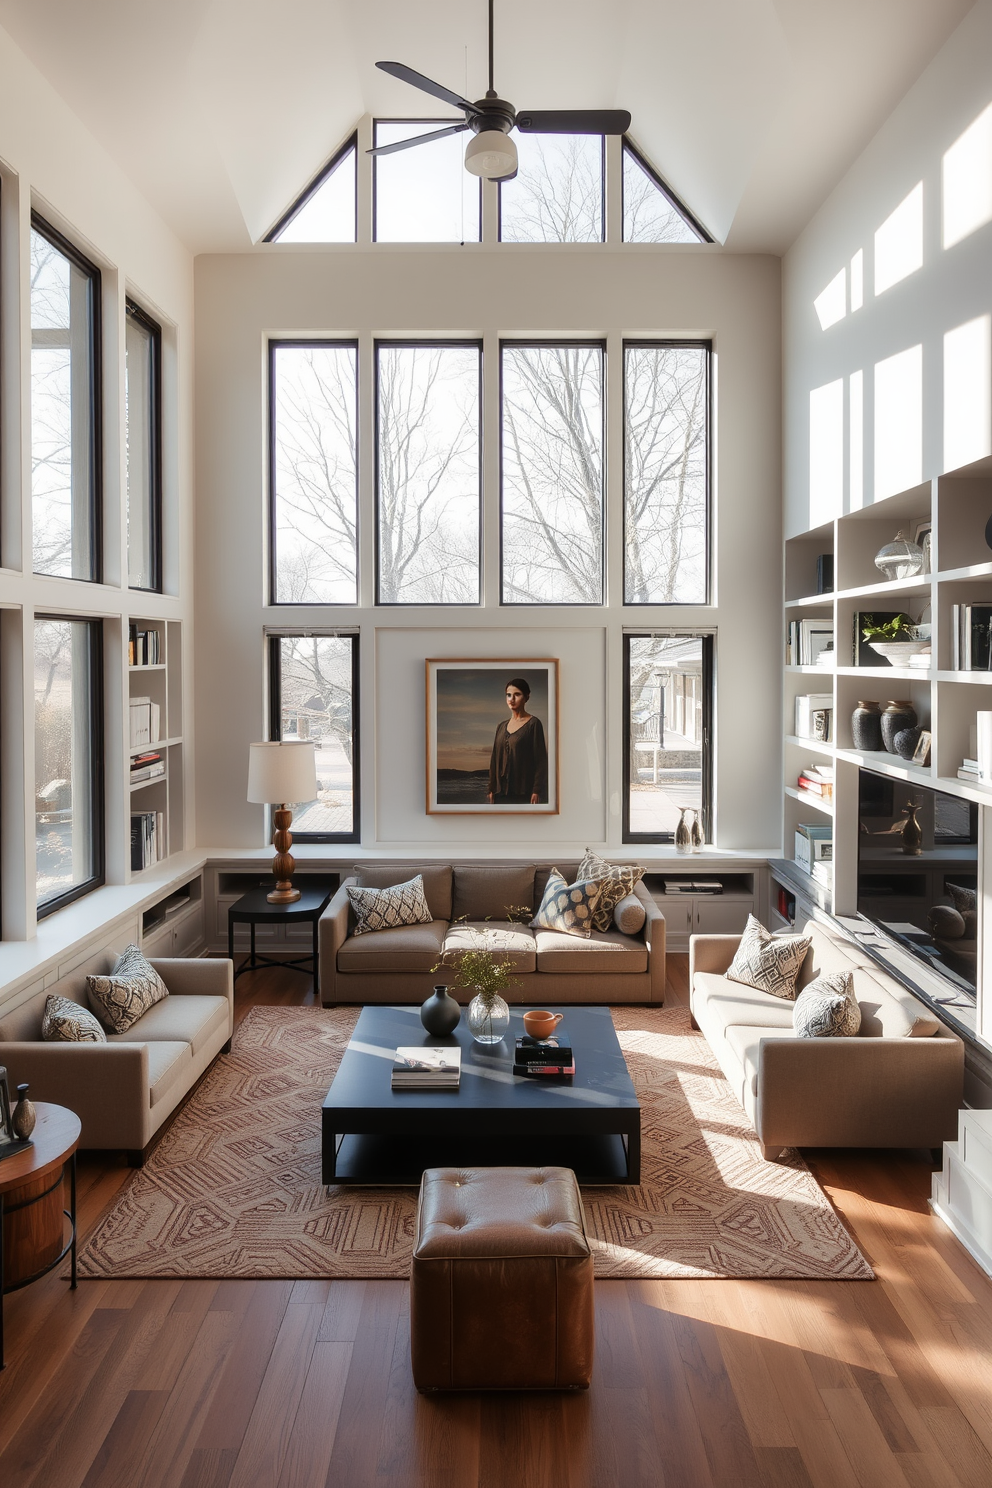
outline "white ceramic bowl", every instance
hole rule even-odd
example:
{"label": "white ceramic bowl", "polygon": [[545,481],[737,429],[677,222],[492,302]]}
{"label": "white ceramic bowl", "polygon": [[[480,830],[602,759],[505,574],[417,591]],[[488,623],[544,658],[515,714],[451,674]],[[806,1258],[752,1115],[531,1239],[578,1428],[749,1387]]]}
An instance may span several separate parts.
{"label": "white ceramic bowl", "polygon": [[931,650],[931,640],[904,640],[906,641],[868,642],[872,649],[888,660],[891,665],[896,666],[903,664],[908,665],[909,658]]}

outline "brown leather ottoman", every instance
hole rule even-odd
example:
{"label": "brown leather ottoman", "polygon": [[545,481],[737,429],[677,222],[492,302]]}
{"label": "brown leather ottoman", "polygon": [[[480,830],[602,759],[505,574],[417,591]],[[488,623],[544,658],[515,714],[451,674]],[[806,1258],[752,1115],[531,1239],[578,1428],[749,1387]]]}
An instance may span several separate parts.
{"label": "brown leather ottoman", "polygon": [[411,1279],[411,1345],[414,1382],[419,1390],[492,1390],[583,1389],[589,1387],[594,1349],[593,1265],[577,1182],[570,1168],[437,1168],[424,1171],[420,1190]]}

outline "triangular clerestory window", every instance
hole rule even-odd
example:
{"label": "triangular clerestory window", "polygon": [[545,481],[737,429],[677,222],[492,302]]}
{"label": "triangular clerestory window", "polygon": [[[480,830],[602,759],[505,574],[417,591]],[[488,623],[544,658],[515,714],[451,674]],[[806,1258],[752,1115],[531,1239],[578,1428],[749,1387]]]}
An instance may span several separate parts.
{"label": "triangular clerestory window", "polygon": [[357,238],[357,134],[353,134],[324,167],[266,237],[264,241],[287,243],[342,243],[355,242]]}
{"label": "triangular clerestory window", "polygon": [[688,243],[711,242],[712,238],[662,181],[630,142],[625,139],[623,145],[623,241],[635,243]]}

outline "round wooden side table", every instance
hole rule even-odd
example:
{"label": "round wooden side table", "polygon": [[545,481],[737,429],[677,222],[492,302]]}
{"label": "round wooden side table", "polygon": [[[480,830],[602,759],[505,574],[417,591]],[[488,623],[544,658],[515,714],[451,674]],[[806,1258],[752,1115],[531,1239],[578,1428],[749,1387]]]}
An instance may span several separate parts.
{"label": "round wooden side table", "polygon": [[[36,1101],[37,1120],[31,1146],[0,1161],[0,1369],[4,1368],[3,1296],[41,1278],[61,1262],[67,1254],[71,1256],[71,1288],[76,1288],[76,1151],[82,1129],[76,1114],[58,1105]],[[70,1172],[70,1210],[63,1209],[64,1172],[68,1164]],[[70,1235],[66,1242],[64,1220],[69,1219]]]}

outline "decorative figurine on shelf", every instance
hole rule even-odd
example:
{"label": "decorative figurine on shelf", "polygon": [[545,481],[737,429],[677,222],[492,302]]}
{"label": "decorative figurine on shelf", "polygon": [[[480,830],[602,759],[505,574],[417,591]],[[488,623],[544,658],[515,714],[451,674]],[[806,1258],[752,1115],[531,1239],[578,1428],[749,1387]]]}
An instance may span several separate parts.
{"label": "decorative figurine on shelf", "polygon": [[11,1126],[15,1139],[26,1140],[30,1137],[36,1125],[37,1115],[33,1102],[28,1099],[29,1084],[23,1083],[17,1086],[18,1104],[14,1109],[11,1118]]}
{"label": "decorative figurine on shelf", "polygon": [[694,853],[701,851],[705,842],[702,824],[702,812],[698,809],[694,809],[693,818],[691,828],[691,848]]}
{"label": "decorative figurine on shelf", "polygon": [[688,813],[692,811],[692,807],[679,807],[680,817],[674,833],[674,843],[677,853],[688,853],[692,851],[692,833],[690,825],[686,818]]}
{"label": "decorative figurine on shelf", "polygon": [[909,855],[921,855],[923,835],[921,826],[916,814],[920,808],[920,802],[912,801],[904,808],[902,813],[906,818],[901,830],[902,853]]}
{"label": "decorative figurine on shelf", "polygon": [[884,573],[887,580],[901,580],[917,576],[922,572],[924,564],[924,553],[920,546],[905,537],[904,533],[899,531],[894,541],[883,546],[877,554],[874,561],[877,568]]}

